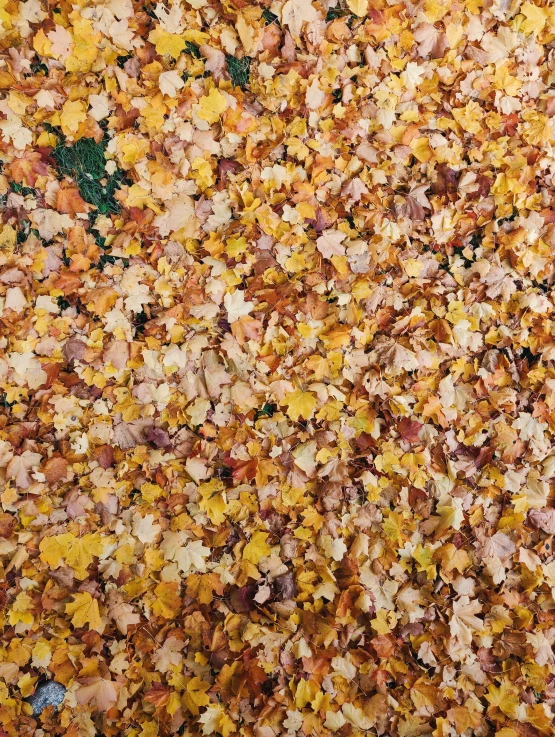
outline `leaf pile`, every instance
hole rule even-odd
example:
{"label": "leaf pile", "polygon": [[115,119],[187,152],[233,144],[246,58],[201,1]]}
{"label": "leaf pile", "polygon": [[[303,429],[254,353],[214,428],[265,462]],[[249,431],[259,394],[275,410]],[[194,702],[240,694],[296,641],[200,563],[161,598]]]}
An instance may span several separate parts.
{"label": "leaf pile", "polygon": [[555,122],[555,7],[544,0],[391,0],[177,0],[173,2],[4,0],[0,5],[0,619],[0,737],[198,737],[330,737],[547,737],[553,734],[555,703]]}

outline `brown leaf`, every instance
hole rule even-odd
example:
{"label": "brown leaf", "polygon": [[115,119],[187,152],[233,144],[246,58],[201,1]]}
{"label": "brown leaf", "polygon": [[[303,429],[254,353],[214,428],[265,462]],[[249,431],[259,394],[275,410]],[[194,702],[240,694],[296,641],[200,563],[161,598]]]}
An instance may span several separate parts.
{"label": "brown leaf", "polygon": [[48,483],[53,484],[61,480],[67,480],[68,475],[69,465],[65,458],[56,455],[48,460],[42,469]]}

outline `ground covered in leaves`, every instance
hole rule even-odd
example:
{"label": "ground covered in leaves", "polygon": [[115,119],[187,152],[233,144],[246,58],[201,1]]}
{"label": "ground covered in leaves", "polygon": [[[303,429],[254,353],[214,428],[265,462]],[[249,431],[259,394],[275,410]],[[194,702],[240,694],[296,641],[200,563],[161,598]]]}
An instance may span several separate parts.
{"label": "ground covered in leaves", "polygon": [[[555,151],[555,6],[542,0],[338,0],[184,0],[179,2],[0,0],[0,565],[0,737],[312,736],[529,737],[552,735],[555,704],[555,414]],[[51,683],[62,704],[48,707],[40,689]]]}

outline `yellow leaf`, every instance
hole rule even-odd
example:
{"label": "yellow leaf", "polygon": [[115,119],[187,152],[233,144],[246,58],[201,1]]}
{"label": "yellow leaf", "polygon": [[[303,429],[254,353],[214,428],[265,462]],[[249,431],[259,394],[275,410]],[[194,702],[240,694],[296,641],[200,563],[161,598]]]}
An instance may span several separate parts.
{"label": "yellow leaf", "polygon": [[142,210],[150,198],[148,191],[138,184],[133,184],[128,189],[125,204],[129,207],[136,207]]}
{"label": "yellow leaf", "polygon": [[79,125],[85,121],[87,116],[85,106],[83,102],[78,100],[74,101],[67,100],[63,106],[60,118],[63,133],[66,135],[77,132]]}
{"label": "yellow leaf", "polygon": [[520,30],[527,34],[533,34],[538,35],[543,29],[546,23],[546,12],[544,8],[541,8],[531,2],[527,2],[522,5],[520,9],[524,19],[520,25]]}
{"label": "yellow leaf", "polygon": [[222,524],[225,520],[225,512],[227,505],[224,493],[224,487],[221,481],[214,480],[199,486],[198,491],[200,497],[199,504],[201,510],[205,512],[212,523],[218,525]]}
{"label": "yellow leaf", "polygon": [[164,116],[168,109],[163,102],[163,94],[158,94],[150,99],[150,102],[141,110],[141,114],[145,121],[145,122],[149,129],[156,130],[160,129],[164,122]]}
{"label": "yellow leaf", "polygon": [[50,55],[50,51],[52,43],[46,36],[41,27],[35,35],[33,39],[33,47],[38,54],[42,56],[46,56]]}
{"label": "yellow leaf", "polygon": [[462,39],[465,30],[462,24],[458,23],[448,23],[446,26],[446,35],[451,49],[456,49]]}
{"label": "yellow leaf", "polygon": [[169,700],[165,706],[166,710],[170,716],[174,715],[180,707],[180,698],[178,692],[174,691],[170,695]]}
{"label": "yellow leaf", "polygon": [[518,693],[512,685],[504,680],[499,687],[492,684],[489,685],[486,698],[490,705],[488,709],[488,714],[495,714],[497,709],[510,718],[515,720],[520,701],[519,703]]}
{"label": "yellow leaf", "polygon": [[198,30],[192,29],[186,29],[183,33],[183,37],[185,41],[189,41],[200,45],[204,44],[208,42],[210,38],[209,34]]}
{"label": "yellow leaf", "polygon": [[179,584],[175,582],[163,582],[158,584],[154,590],[156,598],[153,604],[152,609],[155,615],[167,619],[172,619],[176,618],[182,603],[179,593]]}
{"label": "yellow leaf", "polygon": [[47,667],[51,661],[53,653],[50,644],[44,640],[39,640],[34,646],[32,652],[32,665],[35,667]]}
{"label": "yellow leaf", "polygon": [[198,600],[202,604],[209,605],[213,600],[214,596],[214,592],[220,596],[223,594],[223,586],[217,573],[209,573],[205,574],[191,574],[186,578],[187,587],[186,591],[187,595]]}
{"label": "yellow leaf", "polygon": [[64,557],[64,553],[73,537],[70,533],[65,533],[61,535],[52,536],[43,538],[39,545],[40,555],[40,559],[52,569],[56,569],[60,564],[61,559]]}
{"label": "yellow leaf", "polygon": [[433,552],[431,549],[422,547],[419,543],[412,554],[414,559],[418,565],[417,570],[420,571],[425,571],[429,581],[436,577],[436,567],[433,563]]}
{"label": "yellow leaf", "polygon": [[157,53],[162,55],[166,54],[170,54],[176,61],[185,47],[185,40],[182,35],[168,33],[162,27],[158,26],[149,35],[149,41],[155,44]]}
{"label": "yellow leaf", "polygon": [[287,415],[296,422],[301,417],[306,420],[310,419],[312,416],[317,403],[316,398],[312,392],[305,392],[298,390],[290,394],[286,395],[282,403],[283,404],[288,407]]}
{"label": "yellow leaf", "polygon": [[229,737],[229,735],[236,731],[236,727],[234,722],[232,720],[226,713],[222,713],[220,717],[218,726],[217,727],[218,732],[224,737]]}
{"label": "yellow leaf", "polygon": [[413,258],[408,258],[403,264],[406,274],[410,277],[419,277],[420,274],[423,268],[423,263]]}
{"label": "yellow leaf", "polygon": [[101,555],[104,549],[104,543],[99,534],[93,533],[77,538],[72,533],[64,533],[60,535],[44,538],[39,545],[40,557],[43,562],[48,564],[51,569],[56,569],[60,564],[62,558],[74,571],[77,578],[83,581],[87,576],[87,568],[93,562],[93,557]]}
{"label": "yellow leaf", "polygon": [[141,732],[139,733],[138,737],[158,737],[159,733],[159,729],[157,721],[153,720],[148,722],[144,722],[141,726],[142,726]]}
{"label": "yellow leaf", "polygon": [[367,15],[368,11],[368,0],[347,0],[347,4],[352,13],[358,17],[363,17]]}
{"label": "yellow leaf", "polygon": [[66,59],[65,63],[67,71],[72,72],[85,72],[90,71],[98,55],[98,49],[97,45],[100,41],[101,37],[100,33],[95,33],[91,24],[88,20],[82,19],[78,19],[74,24],[74,29],[72,50],[70,56]]}
{"label": "yellow leaf", "polygon": [[73,538],[64,555],[66,561],[69,566],[73,568],[78,579],[81,580],[86,579],[88,566],[92,563],[93,557],[102,555],[104,548],[104,544],[98,534],[88,534],[78,538]]}
{"label": "yellow leaf", "polygon": [[258,531],[253,533],[248,544],[245,547],[243,551],[243,560],[247,560],[255,565],[257,565],[260,559],[269,555],[271,550],[270,546],[266,542],[269,533]]}
{"label": "yellow leaf", "polygon": [[101,619],[97,600],[92,597],[90,593],[86,592],[73,595],[74,600],[66,605],[65,613],[72,614],[72,623],[77,629],[88,624],[90,629],[101,633],[104,628]]}
{"label": "yellow leaf", "polygon": [[481,120],[483,116],[482,110],[477,102],[471,101],[464,107],[452,109],[452,115],[462,128],[472,134],[478,134],[481,130]]}
{"label": "yellow leaf", "polygon": [[522,116],[526,123],[523,133],[523,138],[532,145],[539,146],[543,146],[548,143],[553,136],[553,131],[549,117],[536,111],[530,110],[525,112]]}
{"label": "yellow leaf", "polygon": [[0,234],[0,250],[5,248],[9,249],[14,247],[16,243],[17,233],[15,229],[11,225],[5,224]]}
{"label": "yellow leaf", "polygon": [[[295,690],[295,704],[298,709],[302,709],[310,702],[314,700],[319,690],[318,685],[312,679],[308,680],[300,679]],[[293,688],[293,681],[291,681],[291,688]]]}
{"label": "yellow leaf", "polygon": [[430,147],[428,138],[424,137],[420,137],[412,140],[410,144],[411,149],[413,154],[417,160],[423,163],[430,161],[433,155],[433,153]]}
{"label": "yellow leaf", "polygon": [[384,609],[380,609],[377,613],[375,618],[371,620],[372,628],[376,630],[379,635],[383,635],[387,634],[396,626],[397,618],[394,612],[388,612]]}
{"label": "yellow leaf", "polygon": [[518,737],[518,733],[515,729],[508,727],[503,727],[495,733],[495,737]]}
{"label": "yellow leaf", "polygon": [[33,602],[30,596],[26,593],[22,591],[17,596],[9,612],[9,625],[14,626],[20,622],[26,625],[30,625],[33,624],[34,620],[33,614],[29,611],[33,606]]}
{"label": "yellow leaf", "polygon": [[396,512],[388,510],[388,514],[383,523],[383,527],[384,533],[391,541],[400,545],[402,542],[404,537],[402,529],[402,518],[400,514]]}
{"label": "yellow leaf", "polygon": [[202,681],[200,677],[196,676],[188,680],[186,689],[187,689],[183,696],[183,702],[187,709],[196,717],[199,713],[198,706],[206,706],[211,702],[205,692],[211,687],[209,683]]}
{"label": "yellow leaf", "polygon": [[447,529],[452,528],[458,531],[464,519],[464,515],[459,505],[454,504],[452,505],[438,505],[436,509],[440,518],[436,531],[436,537],[444,533]]}
{"label": "yellow leaf", "polygon": [[227,101],[224,95],[215,88],[212,88],[207,96],[201,97],[199,102],[200,106],[198,117],[210,123],[214,123],[217,122],[220,116],[227,108]]}

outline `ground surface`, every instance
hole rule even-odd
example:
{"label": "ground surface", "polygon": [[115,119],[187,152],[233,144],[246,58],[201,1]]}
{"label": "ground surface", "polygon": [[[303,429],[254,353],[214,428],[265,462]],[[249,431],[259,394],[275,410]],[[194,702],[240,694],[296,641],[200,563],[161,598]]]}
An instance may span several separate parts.
{"label": "ground surface", "polygon": [[256,737],[377,734],[398,737],[536,737],[553,734],[555,607],[553,479],[555,475],[554,208],[555,10],[552,4],[484,0],[402,3],[375,0],[259,2],[196,0],[165,5],[120,0],[92,3],[0,1],[0,194],[2,198],[0,244],[0,596],[3,637],[0,658],[1,737],[208,735]]}

